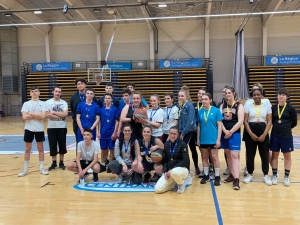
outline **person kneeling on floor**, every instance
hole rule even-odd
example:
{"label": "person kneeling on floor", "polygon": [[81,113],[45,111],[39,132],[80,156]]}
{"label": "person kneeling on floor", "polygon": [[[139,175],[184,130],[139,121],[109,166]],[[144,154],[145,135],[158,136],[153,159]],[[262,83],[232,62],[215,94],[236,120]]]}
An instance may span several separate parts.
{"label": "person kneeling on floor", "polygon": [[155,186],[155,193],[162,193],[166,192],[170,190],[177,184],[178,188],[177,194],[182,194],[185,190],[186,181],[185,181],[188,177],[189,172],[188,169],[190,161],[189,160],[188,149],[186,143],[179,138],[179,131],[177,125],[170,128],[169,136],[169,140],[164,145],[164,149],[165,155],[164,159],[163,170],[164,174],[157,182]]}

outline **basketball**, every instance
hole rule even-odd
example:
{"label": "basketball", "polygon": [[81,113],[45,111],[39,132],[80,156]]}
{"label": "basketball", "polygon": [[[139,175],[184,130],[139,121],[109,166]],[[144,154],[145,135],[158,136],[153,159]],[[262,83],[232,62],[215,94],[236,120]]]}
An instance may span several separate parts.
{"label": "basketball", "polygon": [[162,150],[156,150],[152,152],[151,155],[151,159],[153,163],[161,163],[163,161],[164,157],[164,151]]}
{"label": "basketball", "polygon": [[134,115],[134,117],[135,121],[137,119],[141,119],[148,118],[147,111],[145,108],[139,108],[135,110]]}

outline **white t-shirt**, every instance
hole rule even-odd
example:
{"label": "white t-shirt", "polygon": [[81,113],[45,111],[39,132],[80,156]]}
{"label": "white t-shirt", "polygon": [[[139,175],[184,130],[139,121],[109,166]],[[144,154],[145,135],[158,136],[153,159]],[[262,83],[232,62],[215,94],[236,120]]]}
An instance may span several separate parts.
{"label": "white t-shirt", "polygon": [[[22,107],[21,112],[28,112],[39,113],[43,111],[46,111],[46,106],[45,102],[38,100],[40,101],[34,101],[30,100],[26,102],[25,101]],[[31,120],[26,120],[24,129],[26,129],[33,132],[39,132],[44,131],[44,125],[43,120],[33,119]]]}
{"label": "white t-shirt", "polygon": [[[266,124],[266,120],[267,114],[272,114],[271,104],[267,104],[271,102],[267,101],[262,101],[262,105],[255,105],[254,107],[253,101],[253,99],[251,104],[250,101],[246,104],[245,104],[244,108],[244,112],[249,114],[248,117],[248,122],[258,122],[258,118],[260,122],[265,122]],[[256,114],[256,110],[258,113],[260,110],[259,118]]]}
{"label": "white t-shirt", "polygon": [[[178,120],[178,112],[179,108],[178,107],[174,105],[173,107],[169,108],[165,107],[164,110],[164,116],[163,129],[163,133],[165,134],[169,134],[169,131],[172,126],[174,126],[174,121],[177,120]],[[168,120],[168,116],[169,114],[169,118]]]}
{"label": "white t-shirt", "polygon": [[79,160],[92,161],[94,160],[94,155],[99,153],[99,145],[96,141],[92,141],[91,145],[88,147],[86,147],[85,142],[86,141],[82,141],[78,143],[78,145],[77,152],[81,152],[81,159]]}
{"label": "white t-shirt", "polygon": [[[62,112],[69,109],[68,108],[67,102],[61,99],[59,101],[55,101],[53,98],[46,101],[46,103],[47,111],[58,112]],[[57,118],[53,119],[48,118],[48,128],[66,128],[67,126],[65,119],[59,119],[61,118],[55,119]]]}
{"label": "white t-shirt", "polygon": [[160,108],[156,110],[150,109],[147,110],[148,119],[151,121],[151,114],[152,116],[152,122],[157,122],[161,123],[160,127],[158,128],[156,128],[152,127],[152,135],[156,137],[162,136],[163,135],[162,122],[163,124],[164,114],[164,110]]}

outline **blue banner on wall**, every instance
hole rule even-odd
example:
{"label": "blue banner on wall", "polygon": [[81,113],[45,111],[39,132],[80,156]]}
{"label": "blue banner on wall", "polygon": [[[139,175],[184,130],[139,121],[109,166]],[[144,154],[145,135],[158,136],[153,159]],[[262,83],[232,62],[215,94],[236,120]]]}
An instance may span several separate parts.
{"label": "blue banner on wall", "polygon": [[266,56],[266,65],[268,66],[285,65],[295,65],[300,64],[300,55],[278,55],[274,56]]}
{"label": "blue banner on wall", "polygon": [[198,58],[194,59],[183,59],[165,60],[160,60],[159,62],[159,66],[161,69],[166,68],[197,68],[202,67],[202,60],[201,58]]}
{"label": "blue banner on wall", "polygon": [[132,70],[132,63],[130,62],[107,62],[108,69],[109,67],[112,70]]}
{"label": "blue banner on wall", "polygon": [[44,63],[32,63],[32,72],[41,72],[58,71],[71,71],[72,69],[72,63],[70,62],[46,62]]}

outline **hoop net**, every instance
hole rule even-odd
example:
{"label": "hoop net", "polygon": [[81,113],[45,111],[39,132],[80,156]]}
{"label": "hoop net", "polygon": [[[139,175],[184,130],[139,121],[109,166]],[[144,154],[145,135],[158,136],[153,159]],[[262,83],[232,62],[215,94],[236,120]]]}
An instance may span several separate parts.
{"label": "hoop net", "polygon": [[93,82],[97,84],[98,85],[103,82],[103,83],[110,82],[111,82],[111,69],[109,68],[88,68],[88,82]]}

